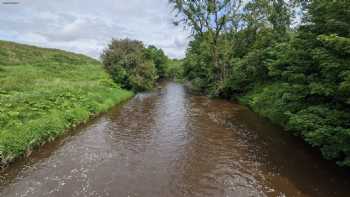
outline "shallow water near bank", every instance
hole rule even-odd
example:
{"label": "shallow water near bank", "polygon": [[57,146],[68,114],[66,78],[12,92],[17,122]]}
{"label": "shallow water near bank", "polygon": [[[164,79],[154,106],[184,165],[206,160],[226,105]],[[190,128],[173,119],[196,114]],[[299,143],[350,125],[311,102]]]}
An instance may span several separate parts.
{"label": "shallow water near bank", "polygon": [[46,145],[27,159],[17,162],[0,174],[0,197],[83,196],[117,196],[144,197],[219,196],[316,196],[320,197],[337,196],[350,196],[349,174],[332,163],[322,160],[319,154],[306,145],[302,141],[242,106],[225,100],[211,100],[206,97],[191,95],[182,85],[170,82],[164,84],[162,89],[149,93],[138,94],[131,100],[94,120],[90,123],[77,129],[68,136]]}

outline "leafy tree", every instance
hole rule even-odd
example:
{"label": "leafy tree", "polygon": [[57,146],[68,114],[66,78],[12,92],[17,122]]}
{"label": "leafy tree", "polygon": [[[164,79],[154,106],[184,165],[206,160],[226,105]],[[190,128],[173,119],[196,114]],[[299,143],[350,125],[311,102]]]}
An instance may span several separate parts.
{"label": "leafy tree", "polygon": [[165,78],[166,76],[166,71],[169,61],[169,59],[165,54],[162,49],[158,49],[158,48],[152,45],[146,48],[146,58],[151,59],[152,59],[155,65],[157,72],[158,76],[161,78]]}
{"label": "leafy tree", "polygon": [[[349,28],[350,22],[350,13],[346,11],[350,9],[350,1],[338,1],[312,0],[307,6],[308,12],[304,19],[304,24],[300,27],[295,39],[291,42],[292,49],[289,53],[289,60],[287,65],[280,66],[282,78],[290,83],[296,84],[305,87],[303,100],[309,108],[292,113],[289,125],[292,129],[299,130],[308,142],[315,146],[320,147],[324,156],[329,159],[336,159],[340,160],[339,164],[350,165],[350,146],[346,145],[349,141],[350,134],[348,129],[350,124],[350,107],[348,102],[349,94],[345,92],[348,81],[348,74],[350,70],[350,60],[349,56],[350,36]],[[337,117],[336,120],[327,121],[332,117]],[[309,125],[311,120],[313,126]]]}
{"label": "leafy tree", "polygon": [[179,22],[181,22],[190,27],[195,35],[199,38],[203,40],[204,39],[206,43],[210,45],[209,49],[210,53],[210,62],[214,68],[215,72],[215,78],[222,81],[225,79],[226,74],[226,69],[227,65],[220,60],[219,47],[221,41],[219,40],[225,38],[221,35],[227,31],[231,31],[233,27],[239,28],[240,13],[243,0],[203,0],[170,0],[170,3],[174,5],[174,9],[178,12],[177,17],[179,18]]}
{"label": "leafy tree", "polygon": [[[207,1],[195,2],[180,1],[179,4],[187,5],[188,9],[183,8],[183,12],[187,17],[185,21],[187,25],[192,25],[195,33],[194,40],[190,44],[184,66],[189,80],[193,80],[194,85],[212,95],[229,97],[232,93],[228,92],[238,88],[245,89],[258,79],[265,79],[267,74],[263,57],[265,54],[265,48],[272,46],[275,42],[288,40],[287,31],[289,29],[290,19],[289,6],[283,1],[276,0],[272,1],[262,0],[253,0],[245,3],[238,1],[217,1],[211,2]],[[211,3],[227,5],[235,7],[225,10],[226,12],[219,11],[220,15],[225,19],[222,24],[224,28],[220,29],[217,25],[199,28],[201,24],[215,24],[215,16],[203,17],[208,15],[206,9]],[[201,9],[195,9],[192,4],[199,5]],[[194,19],[197,19],[198,24],[194,26]],[[275,34],[280,34],[277,40]],[[210,22],[203,22],[206,18]],[[249,63],[254,61],[254,65]],[[244,87],[239,87],[244,84]]]}
{"label": "leafy tree", "polygon": [[153,61],[152,57],[149,56],[142,42],[126,39],[121,40],[112,40],[107,49],[105,49],[101,57],[105,68],[112,77],[113,80],[124,88],[130,89],[134,91],[141,91],[148,90],[154,87],[156,81],[158,77],[156,67]]}

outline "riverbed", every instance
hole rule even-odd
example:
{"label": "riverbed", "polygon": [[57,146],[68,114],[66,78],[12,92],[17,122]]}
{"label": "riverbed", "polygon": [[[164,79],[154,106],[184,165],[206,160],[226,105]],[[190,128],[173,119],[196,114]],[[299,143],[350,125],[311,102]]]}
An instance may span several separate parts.
{"label": "riverbed", "polygon": [[284,196],[301,197],[314,196],[321,197],[350,196],[349,173],[331,163],[320,158],[320,154],[302,141],[241,105],[228,101],[217,99],[210,99],[204,96],[193,95],[181,84],[167,82],[161,89],[148,93],[140,93],[126,103],[98,117],[87,124],[79,127],[52,143],[46,145],[26,159],[17,162],[0,174],[0,197],[7,197],[67,197],[71,196],[112,197],[189,197]]}

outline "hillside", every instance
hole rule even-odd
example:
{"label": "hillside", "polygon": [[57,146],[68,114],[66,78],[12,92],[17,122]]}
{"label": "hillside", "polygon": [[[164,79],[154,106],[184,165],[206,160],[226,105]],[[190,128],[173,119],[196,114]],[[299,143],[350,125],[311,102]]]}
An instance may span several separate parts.
{"label": "hillside", "polygon": [[17,157],[29,152],[34,148],[45,142],[52,140],[56,137],[64,133],[66,129],[87,120],[94,114],[105,111],[114,105],[132,96],[132,93],[121,89],[114,84],[98,61],[83,55],[76,54],[54,49],[47,49],[14,43],[10,42],[0,41],[0,158],[2,165],[12,161]]}

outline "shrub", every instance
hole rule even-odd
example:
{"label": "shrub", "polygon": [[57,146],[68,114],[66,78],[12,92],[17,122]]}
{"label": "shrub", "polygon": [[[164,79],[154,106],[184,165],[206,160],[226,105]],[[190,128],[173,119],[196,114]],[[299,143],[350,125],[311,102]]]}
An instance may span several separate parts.
{"label": "shrub", "polygon": [[124,88],[129,89],[135,91],[143,91],[148,90],[153,88],[158,77],[156,68],[153,60],[148,53],[142,42],[133,40],[126,39],[118,40],[113,39],[109,46],[104,51],[101,57],[105,68],[115,82],[119,84]]}

